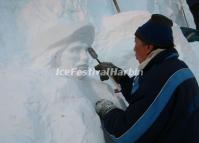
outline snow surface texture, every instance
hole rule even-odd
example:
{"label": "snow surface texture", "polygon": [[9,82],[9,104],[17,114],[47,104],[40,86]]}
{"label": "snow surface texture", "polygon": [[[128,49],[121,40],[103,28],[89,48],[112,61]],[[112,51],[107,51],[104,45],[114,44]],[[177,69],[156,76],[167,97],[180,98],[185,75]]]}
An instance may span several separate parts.
{"label": "snow surface texture", "polygon": [[[169,17],[181,26],[190,27],[195,27],[195,26],[192,15],[191,14],[187,5],[186,0],[139,0],[139,2],[136,0],[117,0],[119,5],[122,12],[126,12],[132,10],[141,10],[148,11],[151,13],[160,13],[165,15]],[[186,20],[187,18],[188,26],[187,24],[184,16],[183,15],[183,11],[185,12]]]}
{"label": "snow surface texture", "polygon": [[[142,0],[138,1],[132,0],[117,0],[123,13],[114,16],[116,12],[112,2],[108,0],[21,0],[20,2],[9,0],[0,0],[0,18],[2,22],[0,28],[0,47],[0,66],[0,112],[1,116],[0,123],[0,142],[5,143],[94,143],[112,142],[110,140],[104,137],[99,117],[95,114],[94,105],[97,100],[104,98],[111,100],[116,104],[123,108],[120,97],[113,95],[113,89],[115,85],[110,82],[104,83],[100,81],[98,76],[65,77],[56,75],[56,68],[70,67],[81,67],[85,70],[88,66],[92,67],[98,63],[89,57],[85,51],[87,46],[91,44],[94,39],[93,33],[92,26],[84,23],[91,22],[95,27],[96,34],[93,46],[102,61],[109,61],[125,69],[130,67],[136,69],[138,64],[134,56],[134,33],[136,29],[150,18],[150,13],[162,13],[172,18],[175,22],[181,26],[186,25],[181,12],[180,3],[176,0],[168,0],[165,4],[165,0]],[[180,58],[184,60],[191,67],[199,82],[198,53],[198,42],[188,43],[180,31],[179,26],[175,24],[173,28],[176,47],[180,54]],[[93,38],[90,42],[74,36],[75,31],[81,32],[81,28],[91,31],[85,36]],[[185,14],[189,15],[190,13],[185,2],[183,1]],[[190,26],[194,27],[193,21],[191,16],[187,16]],[[130,10],[145,10],[145,12],[141,11],[126,12]],[[76,59],[74,54],[79,55],[80,59]],[[78,27],[75,23],[81,23]],[[72,49],[77,49],[74,53]],[[50,49],[51,44],[54,48]],[[73,55],[70,59],[69,55]],[[71,22],[74,24],[72,27]]]}

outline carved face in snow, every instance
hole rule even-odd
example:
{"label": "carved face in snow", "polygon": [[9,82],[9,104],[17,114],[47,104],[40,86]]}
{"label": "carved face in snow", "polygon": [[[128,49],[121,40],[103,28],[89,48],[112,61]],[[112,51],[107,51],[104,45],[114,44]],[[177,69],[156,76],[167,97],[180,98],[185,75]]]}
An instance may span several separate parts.
{"label": "carved face in snow", "polygon": [[[75,27],[74,25],[72,26],[64,25],[64,27],[59,26],[59,27],[54,28],[50,33],[46,35],[48,37],[46,43],[49,45],[49,41],[51,41],[52,45],[51,43],[50,46],[43,46],[48,47],[46,51],[50,51],[50,60],[48,63],[49,66],[53,68],[59,68],[68,72],[73,73],[69,75],[71,75],[74,77],[81,78],[86,75],[86,70],[88,70],[88,57],[87,48],[90,47],[94,39],[94,27],[91,25],[82,25],[84,26],[79,25]],[[51,39],[49,35],[53,35]],[[54,34],[55,33],[58,35],[54,36]],[[64,35],[69,34],[66,36]]]}
{"label": "carved face in snow", "polygon": [[88,68],[88,55],[86,49],[87,47],[88,49],[88,45],[79,41],[77,42],[71,43],[71,44],[67,46],[63,52],[61,58],[61,67],[65,68],[66,69],[78,68],[80,70],[87,70]]}
{"label": "carved face in snow", "polygon": [[88,67],[88,57],[87,48],[91,46],[94,40],[95,34],[94,28],[92,25],[83,23],[59,23],[54,26],[48,29],[40,34],[38,34],[31,44],[30,53],[33,60],[33,67],[59,69],[63,71],[58,75],[66,75],[66,71],[67,72],[67,76],[72,76],[76,78],[81,79],[84,75],[85,77]]}

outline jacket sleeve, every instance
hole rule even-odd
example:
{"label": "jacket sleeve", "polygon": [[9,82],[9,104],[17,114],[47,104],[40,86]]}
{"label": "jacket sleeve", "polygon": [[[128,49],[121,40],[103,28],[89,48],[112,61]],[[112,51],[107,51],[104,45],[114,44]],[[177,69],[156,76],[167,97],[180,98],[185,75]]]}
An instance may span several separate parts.
{"label": "jacket sleeve", "polygon": [[125,75],[120,81],[120,83],[119,83],[121,87],[121,91],[123,95],[127,101],[128,103],[130,99],[129,98],[131,93],[132,85],[134,77],[131,78],[127,75]]}
{"label": "jacket sleeve", "polygon": [[109,112],[102,118],[103,124],[106,129],[108,132],[116,137],[118,137],[125,133],[128,129],[132,127],[136,122],[144,113],[150,105],[152,103],[152,99],[148,98],[143,98],[139,100],[132,104],[129,104],[128,108],[124,111],[120,109],[114,109]]}

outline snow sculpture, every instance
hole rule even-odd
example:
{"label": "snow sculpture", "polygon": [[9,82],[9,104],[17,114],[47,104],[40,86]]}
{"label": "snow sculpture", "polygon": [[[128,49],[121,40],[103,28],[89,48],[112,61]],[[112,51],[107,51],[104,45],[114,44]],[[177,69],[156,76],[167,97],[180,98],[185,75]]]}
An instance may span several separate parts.
{"label": "snow sculpture", "polygon": [[[81,23],[59,23],[36,36],[33,41],[32,46],[30,50],[31,57],[33,58],[33,69],[46,69],[50,71],[54,71],[57,76],[55,74],[55,78],[60,78],[60,71],[63,70],[71,71],[71,74],[67,75],[61,76],[62,80],[64,79],[64,83],[60,87],[56,87],[59,92],[55,102],[49,99],[45,94],[41,96],[45,96],[47,104],[45,104],[43,118],[43,123],[47,125],[48,131],[46,134],[51,134],[53,135],[51,139],[56,142],[63,142],[68,141],[76,143],[83,142],[88,143],[92,142],[96,142],[103,143],[104,139],[100,121],[97,115],[94,110],[94,106],[97,100],[104,98],[111,100],[120,107],[120,101],[114,96],[113,97],[114,92],[112,88],[93,77],[86,74],[89,66],[88,62],[88,58],[87,48],[92,44],[95,35],[93,26],[89,24]],[[52,94],[50,93],[51,96],[56,96],[57,93]],[[79,74],[80,70],[84,74]]]}
{"label": "snow sculpture", "polygon": [[[39,72],[42,76],[38,82],[48,83],[48,85],[41,85],[43,91],[34,97],[35,102],[40,102],[39,99],[42,99],[41,103],[37,107],[43,112],[40,112],[41,118],[38,122],[44,125],[45,130],[43,130],[43,137],[40,137],[42,142],[72,142],[76,143],[83,142],[87,143],[94,142],[104,143],[104,139],[100,121],[94,109],[95,102],[100,98],[107,98],[119,105],[119,102],[117,98],[112,96],[114,93],[112,88],[93,77],[86,76],[81,74],[77,74],[78,70],[82,71],[82,70],[86,71],[88,68],[88,56],[86,52],[86,48],[91,45],[94,39],[94,30],[93,26],[85,24],[78,24],[73,21],[87,21],[86,6],[86,0],[57,0],[59,1],[51,0],[50,1],[44,0],[33,0],[29,3],[28,3],[22,11],[20,19],[25,26],[28,42],[28,51],[33,63],[31,67],[35,73]],[[59,71],[63,69],[69,70],[74,69],[72,76],[67,76],[59,77]],[[54,77],[43,79],[44,77],[48,77],[50,73],[54,73]],[[55,89],[50,91],[47,89]],[[50,82],[56,82],[53,84]],[[33,113],[35,109],[33,108]]]}

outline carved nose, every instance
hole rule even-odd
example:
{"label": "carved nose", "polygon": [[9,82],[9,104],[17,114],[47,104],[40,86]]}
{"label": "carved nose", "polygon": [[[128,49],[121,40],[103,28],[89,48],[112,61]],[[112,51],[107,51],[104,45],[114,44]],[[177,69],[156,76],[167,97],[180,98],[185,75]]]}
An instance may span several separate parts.
{"label": "carved nose", "polygon": [[82,49],[79,54],[79,62],[77,64],[78,66],[83,65],[85,66],[86,64],[88,67],[88,55],[86,50],[84,49]]}
{"label": "carved nose", "polygon": [[80,59],[85,62],[88,62],[88,54],[86,50],[82,50],[80,54]]}

